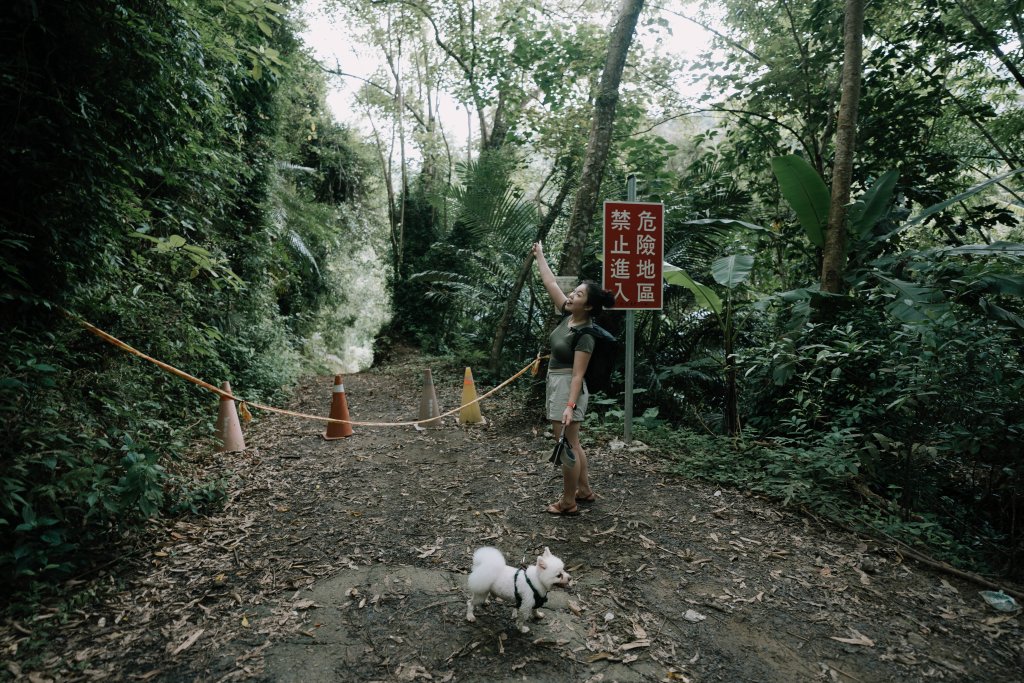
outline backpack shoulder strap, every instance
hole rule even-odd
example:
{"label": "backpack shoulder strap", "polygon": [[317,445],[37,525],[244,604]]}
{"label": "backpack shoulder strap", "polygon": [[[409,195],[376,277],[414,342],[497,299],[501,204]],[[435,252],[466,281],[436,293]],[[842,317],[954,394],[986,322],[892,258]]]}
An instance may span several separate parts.
{"label": "backpack shoulder strap", "polygon": [[589,335],[595,338],[595,350],[598,343],[602,341],[615,342],[617,338],[598,324],[592,322],[590,325],[578,328],[570,328],[574,336],[573,347],[573,351],[583,335]]}
{"label": "backpack shoulder strap", "polygon": [[595,330],[593,325],[587,325],[589,326],[574,328],[569,328],[573,335],[573,348],[575,348],[582,336],[587,335],[593,336],[596,342],[600,337],[599,333]]}
{"label": "backpack shoulder strap", "polygon": [[574,352],[580,340],[584,334],[591,334],[589,328],[569,328],[573,336],[572,348]]}

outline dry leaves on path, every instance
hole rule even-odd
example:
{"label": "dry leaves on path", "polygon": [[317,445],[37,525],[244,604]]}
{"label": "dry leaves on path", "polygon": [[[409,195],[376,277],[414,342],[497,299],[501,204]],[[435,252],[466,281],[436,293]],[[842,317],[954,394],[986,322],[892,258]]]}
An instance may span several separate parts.
{"label": "dry leaves on path", "polygon": [[[555,518],[542,512],[560,489],[560,476],[547,462],[551,443],[521,391],[484,402],[487,428],[456,427],[451,420],[440,430],[364,428],[342,441],[324,442],[317,426],[281,416],[258,416],[246,435],[250,449],[241,454],[196,456],[197,470],[229,481],[227,504],[215,515],[156,523],[115,562],[74,588],[80,598],[44,607],[32,620],[8,621],[0,637],[8,674],[15,680],[273,680],[490,681],[507,679],[585,681],[784,681],[826,679],[867,681],[1016,680],[1024,650],[1020,613],[997,612],[972,587],[910,563],[890,547],[862,540],[748,494],[710,487],[666,473],[672,457],[646,447],[584,435],[598,499],[575,518]],[[463,582],[476,546],[497,545],[512,564],[531,563],[545,545],[565,560],[575,583],[568,591],[556,591],[528,637],[513,628],[508,605],[495,601],[479,610],[477,624],[466,623]],[[373,371],[346,376],[346,390],[353,419],[402,420],[416,414],[423,361],[408,355]],[[327,413],[331,378],[313,378],[296,394],[295,410]],[[452,406],[460,399],[462,368],[433,369],[440,404]],[[47,645],[31,661],[20,657],[45,632]]]}

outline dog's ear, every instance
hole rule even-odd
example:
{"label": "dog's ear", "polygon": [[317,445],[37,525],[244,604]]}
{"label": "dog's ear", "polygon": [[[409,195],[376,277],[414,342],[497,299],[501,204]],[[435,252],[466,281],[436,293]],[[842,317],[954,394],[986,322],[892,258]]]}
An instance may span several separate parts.
{"label": "dog's ear", "polygon": [[547,557],[552,556],[548,547],[544,547],[543,554],[544,557]]}
{"label": "dog's ear", "polygon": [[544,570],[547,568],[547,564],[545,560],[544,556],[538,556],[536,564],[540,570]]}

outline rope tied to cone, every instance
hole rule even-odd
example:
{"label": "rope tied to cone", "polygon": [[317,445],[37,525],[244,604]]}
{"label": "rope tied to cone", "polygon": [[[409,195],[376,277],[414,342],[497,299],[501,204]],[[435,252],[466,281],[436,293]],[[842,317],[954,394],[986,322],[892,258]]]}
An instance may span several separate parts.
{"label": "rope tied to cone", "polygon": [[369,422],[346,420],[297,412],[242,399],[201,379],[146,354],[63,308],[58,308],[63,315],[84,327],[87,331],[110,344],[128,353],[153,364],[165,371],[220,396],[223,399],[239,402],[239,414],[246,423],[252,420],[252,415],[248,407],[293,417],[315,420],[335,424],[347,424],[355,426],[378,427],[418,426],[424,423],[450,416],[485,399],[516,380],[528,371],[534,376],[538,375],[540,362],[543,358],[540,354],[532,361],[508,379],[481,396],[441,415],[411,421],[397,422]]}

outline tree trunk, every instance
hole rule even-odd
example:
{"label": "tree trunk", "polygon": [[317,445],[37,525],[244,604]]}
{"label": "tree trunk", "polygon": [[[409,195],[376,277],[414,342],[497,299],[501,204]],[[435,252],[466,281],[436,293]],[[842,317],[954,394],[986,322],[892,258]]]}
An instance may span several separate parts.
{"label": "tree trunk", "polygon": [[597,208],[601,180],[609,151],[621,77],[638,18],[644,4],[643,0],[622,0],[622,5],[611,35],[608,51],[594,107],[594,114],[579,187],[574,204],[563,254],[558,271],[560,275],[577,275],[581,268],[584,247],[590,234],[592,221]]}
{"label": "tree trunk", "polygon": [[[404,85],[401,71],[402,57],[403,37],[400,31],[396,31],[397,54],[392,51],[393,27],[392,18],[389,13],[387,20],[386,41],[382,41],[387,47],[384,54],[395,84],[394,95],[395,114],[399,137],[400,185],[400,194],[396,195],[391,178],[386,178],[389,196],[389,211],[394,277],[396,283],[401,280],[401,272],[404,256],[404,232],[405,210],[407,198],[407,173],[405,153],[405,139],[403,118],[404,112]],[[394,128],[392,128],[392,146],[394,138]],[[396,200],[401,203],[395,207]]]}
{"label": "tree trunk", "polygon": [[726,432],[730,436],[737,436],[740,432],[736,359],[734,353],[734,342],[731,329],[727,329],[724,341],[725,365],[725,395],[724,416]]}
{"label": "tree trunk", "polygon": [[422,35],[419,47],[419,53],[416,58],[417,70],[422,63],[422,72],[417,80],[421,100],[425,108],[423,126],[424,145],[421,178],[425,179],[425,194],[432,192],[437,185],[438,161],[439,148],[437,142],[437,113],[435,108],[436,88],[434,71],[427,46],[429,38],[427,29],[428,23],[422,19]]}
{"label": "tree trunk", "polygon": [[821,291],[839,293],[843,290],[843,275],[845,270],[847,233],[846,223],[851,183],[861,76],[864,11],[865,0],[846,0],[844,28],[844,59],[842,77],[842,90],[837,121],[836,146],[833,168],[830,206],[824,246],[821,276]]}
{"label": "tree trunk", "polygon": [[406,208],[408,200],[408,171],[405,150],[404,112],[405,103],[404,96],[404,85],[401,72],[402,46],[401,34],[399,35],[398,44],[398,59],[394,71],[396,86],[396,115],[399,133],[399,148],[401,189],[399,213],[399,220],[397,228],[397,247],[398,251],[395,258],[396,268],[396,273],[400,273],[404,258],[404,241]]}
{"label": "tree trunk", "polygon": [[387,199],[387,209],[389,228],[389,237],[392,249],[392,262],[394,283],[398,281],[400,264],[398,257],[400,250],[398,231],[398,216],[396,196],[392,175],[392,165],[391,161],[393,152],[389,150],[386,156],[383,140],[374,122],[368,108],[366,114],[371,127],[386,189]]}
{"label": "tree trunk", "polygon": [[[524,260],[517,277],[507,297],[503,312],[497,326],[491,349],[489,361],[489,369],[493,374],[498,372],[504,343],[521,290],[530,274],[533,261],[532,250]],[[535,241],[543,241],[560,213],[565,200],[572,186],[572,170],[570,166],[566,171],[562,186],[553,204],[538,227]]]}
{"label": "tree trunk", "polygon": [[504,93],[499,93],[498,100],[493,117],[492,127],[489,135],[486,141],[486,146],[481,151],[500,149],[503,146],[508,132],[509,126],[506,120],[505,111],[507,101]]}

